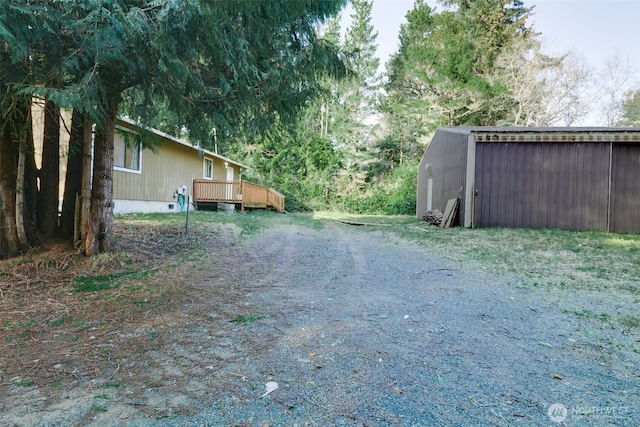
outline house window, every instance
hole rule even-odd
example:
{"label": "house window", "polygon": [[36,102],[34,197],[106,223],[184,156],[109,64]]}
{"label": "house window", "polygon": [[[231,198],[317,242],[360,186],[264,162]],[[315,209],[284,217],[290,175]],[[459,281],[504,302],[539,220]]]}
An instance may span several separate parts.
{"label": "house window", "polygon": [[140,165],[141,153],[140,144],[134,141],[133,138],[128,138],[123,135],[116,133],[114,140],[114,166],[119,168],[136,171],[140,171]]}
{"label": "house window", "polygon": [[204,172],[203,174],[204,178],[211,179],[213,178],[213,160],[208,158],[204,158]]}

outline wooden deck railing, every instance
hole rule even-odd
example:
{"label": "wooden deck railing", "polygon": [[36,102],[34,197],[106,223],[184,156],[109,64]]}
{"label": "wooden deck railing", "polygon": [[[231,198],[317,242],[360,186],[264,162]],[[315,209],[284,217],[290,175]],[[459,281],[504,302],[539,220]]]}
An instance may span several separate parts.
{"label": "wooden deck railing", "polygon": [[284,212],[284,196],[280,193],[270,188],[242,180],[233,181],[213,180],[197,179],[193,181],[193,199],[196,203],[212,203],[219,202],[240,205],[242,211],[245,207],[252,208],[274,209],[279,212]]}

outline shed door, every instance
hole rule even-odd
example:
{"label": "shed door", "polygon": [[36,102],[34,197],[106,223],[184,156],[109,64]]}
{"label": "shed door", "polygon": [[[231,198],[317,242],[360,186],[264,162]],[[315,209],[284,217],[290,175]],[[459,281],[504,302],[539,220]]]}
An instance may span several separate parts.
{"label": "shed door", "polygon": [[607,210],[609,198],[609,143],[552,143],[478,143],[476,150],[474,224],[480,227],[514,227],[553,228],[607,231]]}
{"label": "shed door", "polygon": [[629,144],[613,144],[612,155],[611,194],[610,217],[610,231],[615,232],[625,232],[640,233],[640,146]]}

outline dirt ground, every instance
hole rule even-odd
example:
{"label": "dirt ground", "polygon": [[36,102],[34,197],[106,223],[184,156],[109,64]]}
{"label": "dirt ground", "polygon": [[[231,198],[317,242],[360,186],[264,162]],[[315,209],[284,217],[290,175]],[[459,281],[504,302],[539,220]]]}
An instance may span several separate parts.
{"label": "dirt ground", "polygon": [[[518,286],[515,280],[467,270],[385,232],[384,227],[357,227],[328,221],[314,227],[288,223],[261,233],[258,237],[238,241],[235,226],[211,225],[195,229],[192,240],[180,240],[177,230],[122,224],[118,244],[128,255],[111,255],[95,261],[53,249],[44,266],[42,254],[17,263],[0,265],[0,426],[325,426],[569,425],[574,426],[637,425],[640,408],[639,354],[614,344],[633,337],[615,335],[596,319],[570,315],[542,292]],[[96,292],[76,292],[73,276],[112,270],[115,266],[122,271],[145,270],[145,288],[136,287],[136,275],[125,275],[117,287]],[[196,246],[195,256],[183,260],[179,254]],[[201,236],[206,236],[206,248],[197,249]]]}

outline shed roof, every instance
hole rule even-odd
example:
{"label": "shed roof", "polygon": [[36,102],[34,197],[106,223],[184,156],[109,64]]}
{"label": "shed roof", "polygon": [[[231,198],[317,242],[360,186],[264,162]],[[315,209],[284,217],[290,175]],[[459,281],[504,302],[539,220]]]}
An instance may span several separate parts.
{"label": "shed roof", "polygon": [[[236,161],[205,149],[198,145],[195,145],[183,139],[177,138],[171,135],[151,127],[145,127],[145,129],[163,138],[182,145],[192,149],[206,154],[209,156],[217,158],[229,163],[245,169],[250,169],[249,167]],[[118,117],[118,121],[119,121],[133,127],[142,127],[141,124],[127,117]]]}
{"label": "shed roof", "polygon": [[608,142],[613,141],[617,142],[640,143],[640,128],[636,127],[501,127],[479,126],[461,126],[457,127],[440,127],[437,131],[466,135],[474,134],[476,142]]}

